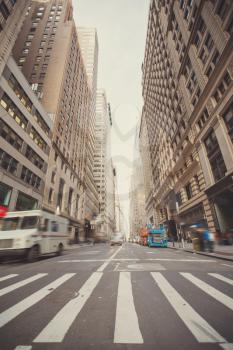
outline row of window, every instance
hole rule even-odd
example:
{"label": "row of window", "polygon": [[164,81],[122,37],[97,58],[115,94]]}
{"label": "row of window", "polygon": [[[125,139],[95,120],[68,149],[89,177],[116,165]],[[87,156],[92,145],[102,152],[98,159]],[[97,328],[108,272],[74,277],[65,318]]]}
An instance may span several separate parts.
{"label": "row of window", "polygon": [[6,2],[7,1],[2,0],[0,3],[0,33],[3,30],[5,23],[10,15],[12,11],[13,7],[17,1],[18,0],[10,0]]}
{"label": "row of window", "polygon": [[[25,130],[28,124],[27,120],[18,108],[5,92],[1,99],[0,104],[17,123],[18,124]],[[38,134],[36,130],[32,127],[30,132],[30,136],[34,141],[42,150],[46,152],[47,145],[43,138]]]}

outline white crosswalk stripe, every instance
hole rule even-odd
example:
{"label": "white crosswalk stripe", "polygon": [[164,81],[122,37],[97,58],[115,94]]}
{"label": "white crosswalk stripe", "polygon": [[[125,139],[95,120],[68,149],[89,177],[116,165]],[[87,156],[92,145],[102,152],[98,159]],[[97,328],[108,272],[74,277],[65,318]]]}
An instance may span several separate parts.
{"label": "white crosswalk stripe", "polygon": [[232,310],[233,310],[233,299],[216,289],[200,279],[194,276],[190,273],[180,273],[180,274],[191,282],[206,293],[224,305]]}
{"label": "white crosswalk stripe", "polygon": [[198,342],[203,343],[217,343],[215,342],[221,343],[226,341],[220,334],[205,321],[205,319],[200,316],[187,302],[176,290],[163,276],[160,272],[151,272],[151,274],[157,284],[163,293],[166,298],[177,313],[180,318],[184,323],[197,340]]}
{"label": "white crosswalk stripe", "polygon": [[219,274],[215,273],[208,273],[209,275],[218,279],[222,281],[231,285],[233,285],[233,280]]}
{"label": "white crosswalk stripe", "polygon": [[55,343],[62,342],[67,332],[75,319],[82,309],[88,299],[97,285],[101,278],[103,273],[99,273],[95,272],[90,277],[84,284],[79,291],[79,295],[75,298],[69,301],[57,314],[52,320],[38,336],[34,340],[34,342],[39,343],[51,343],[49,342]]}
{"label": "white crosswalk stripe", "polygon": [[0,278],[0,282],[3,281],[8,280],[6,279],[10,279],[14,277],[18,276],[18,274],[11,274]]}
{"label": "white crosswalk stripe", "polygon": [[130,272],[121,272],[119,281],[117,302],[116,317],[114,337],[114,343],[121,343],[142,344],[143,340],[141,332],[139,326],[137,314],[135,309],[132,291],[131,276]]}
{"label": "white crosswalk stripe", "polygon": [[41,289],[38,291],[32,294],[18,303],[14,305],[0,314],[0,327],[2,327],[26,310],[44,298],[69,279],[75,275],[75,273],[67,273]]}
{"label": "white crosswalk stripe", "polygon": [[15,290],[26,285],[43,277],[49,274],[46,273],[40,273],[36,275],[28,278],[19,282],[13,284],[9,286],[2,289],[0,289],[0,296],[2,296]]}
{"label": "white crosswalk stripe", "polygon": [[[231,343],[227,343],[227,340],[208,322],[202,312],[198,313],[192,302],[188,303],[180,293],[179,288],[175,289],[163,272],[150,272],[150,274],[171,307],[176,313],[195,339],[200,343],[219,343],[220,347],[226,350],[233,350]],[[43,329],[35,333],[35,337],[32,343],[61,343],[69,333],[70,328],[78,318],[81,311],[88,303],[89,299],[94,293],[103,276],[103,272],[94,272],[84,283],[80,289],[76,291],[78,295],[68,301],[55,315],[53,314]],[[136,272],[124,271],[119,273],[119,281],[115,303],[116,311],[115,318],[113,343],[118,344],[142,344],[146,341],[143,338],[143,333],[140,327],[139,320],[133,293],[133,288],[131,277]],[[34,305],[42,300],[60,286],[77,274],[75,273],[67,273],[38,290],[38,286],[35,292],[4,311],[0,315],[0,327],[4,326]],[[196,286],[215,299],[232,310],[232,299],[212,286],[196,277],[194,274],[181,272],[179,274],[191,282],[192,288]],[[48,275],[47,273],[41,273],[36,275],[22,280],[0,290],[0,297],[19,288],[23,288],[30,283]],[[233,281],[229,278],[217,273],[210,273],[208,275],[231,285]],[[25,345],[18,345],[14,350],[27,350],[31,349],[31,341]],[[0,281],[9,279],[19,275],[11,274],[0,278]],[[21,323],[22,318],[18,317]],[[106,300],[106,308],[108,303]]]}

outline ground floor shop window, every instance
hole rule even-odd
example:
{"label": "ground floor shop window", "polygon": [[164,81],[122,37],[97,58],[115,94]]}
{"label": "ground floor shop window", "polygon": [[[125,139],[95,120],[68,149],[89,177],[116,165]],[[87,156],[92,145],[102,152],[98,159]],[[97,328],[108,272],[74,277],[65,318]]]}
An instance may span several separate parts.
{"label": "ground floor shop window", "polygon": [[19,192],[17,200],[15,209],[20,211],[23,210],[28,210],[37,209],[38,205],[38,201],[35,198],[28,196],[21,192]]}
{"label": "ground floor shop window", "polygon": [[7,207],[9,204],[12,191],[12,188],[1,182],[0,183],[0,205],[5,206]]}

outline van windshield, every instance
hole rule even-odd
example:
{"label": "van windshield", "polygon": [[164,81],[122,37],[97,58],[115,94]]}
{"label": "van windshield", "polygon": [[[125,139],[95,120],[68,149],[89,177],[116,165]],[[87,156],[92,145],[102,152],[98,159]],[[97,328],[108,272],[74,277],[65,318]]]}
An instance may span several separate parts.
{"label": "van windshield", "polygon": [[17,217],[12,217],[14,218],[4,218],[0,219],[0,231],[10,231],[18,229],[19,223],[19,219],[21,218]]}

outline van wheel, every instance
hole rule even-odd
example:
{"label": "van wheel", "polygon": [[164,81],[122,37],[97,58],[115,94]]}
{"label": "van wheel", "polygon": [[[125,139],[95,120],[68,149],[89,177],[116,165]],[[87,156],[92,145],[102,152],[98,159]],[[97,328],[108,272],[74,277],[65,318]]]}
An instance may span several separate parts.
{"label": "van wheel", "polygon": [[63,252],[63,244],[60,243],[58,247],[57,253],[56,254],[57,256],[61,256]]}
{"label": "van wheel", "polygon": [[28,252],[27,257],[27,262],[31,263],[36,261],[37,259],[38,261],[39,255],[39,246],[33,246],[33,248],[32,246]]}

